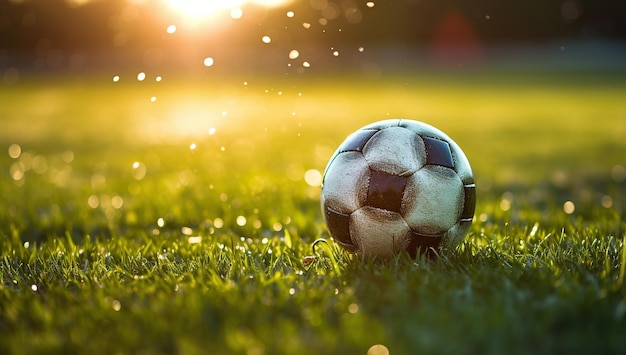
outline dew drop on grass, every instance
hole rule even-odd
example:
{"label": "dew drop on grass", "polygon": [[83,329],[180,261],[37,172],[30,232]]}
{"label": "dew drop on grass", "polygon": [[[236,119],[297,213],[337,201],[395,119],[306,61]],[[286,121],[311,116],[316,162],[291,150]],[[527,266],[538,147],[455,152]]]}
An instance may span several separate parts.
{"label": "dew drop on grass", "polygon": [[620,183],[626,180],[626,169],[624,166],[620,165],[615,165],[611,170],[611,178],[616,182]]}
{"label": "dew drop on grass", "polygon": [[292,295],[293,295],[297,292],[296,291],[294,288],[290,288],[289,290],[289,294]]}
{"label": "dew drop on grass", "polygon": [[157,222],[158,227],[162,227],[161,228],[165,226],[165,222],[164,218],[159,218],[158,217]]}
{"label": "dew drop on grass", "polygon": [[351,303],[348,307],[348,311],[350,314],[354,314],[358,313],[359,309],[359,308],[358,304],[354,303]]}
{"label": "dew drop on grass", "polygon": [[21,146],[17,144],[11,144],[9,147],[8,152],[9,156],[14,159],[16,159],[20,157],[22,150],[21,151]]}
{"label": "dew drop on grass", "polygon": [[279,222],[275,222],[274,224],[273,222],[272,229],[276,232],[277,232],[281,231],[283,227],[281,223]]}
{"label": "dew drop on grass", "polygon": [[575,210],[575,204],[571,201],[566,201],[563,205],[563,209],[566,214],[572,214]]}
{"label": "dew drop on grass", "polygon": [[38,290],[38,286],[34,284],[31,285],[31,289],[33,292],[37,292]]}
{"label": "dew drop on grass", "polygon": [[247,222],[247,220],[245,216],[241,216],[241,215],[236,218],[236,224],[239,226],[245,226]]}
{"label": "dew drop on grass", "polygon": [[601,199],[601,203],[604,208],[611,208],[613,204],[613,199],[610,197],[612,196],[604,195]]}
{"label": "dew drop on grass", "polygon": [[367,354],[368,355],[388,355],[390,354],[389,350],[385,345],[379,344],[375,344],[368,349]]}
{"label": "dew drop on grass", "polygon": [[63,152],[61,157],[64,162],[68,164],[72,163],[74,159],[74,152],[70,150],[67,150]]}
{"label": "dew drop on grass", "polygon": [[202,236],[190,236],[188,239],[188,243],[191,244],[197,244],[201,243],[202,240]]}
{"label": "dew drop on grass", "polygon": [[123,198],[120,196],[116,195],[111,198],[111,206],[115,209],[120,209],[123,205]]}
{"label": "dew drop on grass", "polygon": [[116,312],[121,310],[121,302],[118,300],[113,300],[112,303],[112,307],[115,312],[116,310]]}
{"label": "dew drop on grass", "polygon": [[222,228],[224,225],[224,223],[222,219],[218,217],[213,220],[213,224],[215,228]]}
{"label": "dew drop on grass", "polygon": [[88,198],[87,202],[90,208],[94,209],[98,207],[99,205],[99,200],[98,196],[94,195],[90,195]]}

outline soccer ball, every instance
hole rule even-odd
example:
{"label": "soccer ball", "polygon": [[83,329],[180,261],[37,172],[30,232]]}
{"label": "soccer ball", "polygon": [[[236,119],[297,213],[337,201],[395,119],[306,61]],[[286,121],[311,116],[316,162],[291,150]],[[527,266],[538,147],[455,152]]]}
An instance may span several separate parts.
{"label": "soccer ball", "polygon": [[361,254],[388,258],[405,250],[414,258],[419,252],[431,254],[445,245],[453,248],[465,237],[473,220],[475,205],[475,186],[470,164],[459,146],[444,133],[432,126],[421,122],[403,119],[390,119],[377,122],[363,127],[352,134],[341,144],[331,158],[324,172],[321,195],[321,206],[327,227],[335,242],[347,249]]}

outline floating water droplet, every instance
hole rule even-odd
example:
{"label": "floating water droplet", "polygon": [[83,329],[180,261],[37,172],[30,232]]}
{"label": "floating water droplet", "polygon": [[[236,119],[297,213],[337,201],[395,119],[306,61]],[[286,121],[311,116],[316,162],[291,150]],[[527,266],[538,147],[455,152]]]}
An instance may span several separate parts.
{"label": "floating water droplet", "polygon": [[293,18],[295,15],[296,14],[292,11],[288,11],[286,15],[288,16],[286,17]]}
{"label": "floating water droplet", "polygon": [[147,75],[143,72],[139,72],[141,73],[138,73],[137,78],[138,81],[141,81],[145,80],[146,76]]}
{"label": "floating water droplet", "polygon": [[245,226],[247,222],[247,220],[245,216],[241,216],[241,215],[237,217],[236,220],[237,225],[241,226]]}
{"label": "floating water droplet", "polygon": [[27,249],[28,249],[30,245],[28,241],[27,241],[23,243],[23,247]]}
{"label": "floating water droplet", "polygon": [[311,26],[311,24],[306,22],[305,21],[302,25],[305,29],[309,29]]}
{"label": "floating water droplet", "polygon": [[203,62],[204,66],[206,67],[210,67],[214,65],[214,59],[211,57],[206,57]]}
{"label": "floating water droplet", "polygon": [[289,290],[289,294],[292,295],[293,295],[297,292],[296,291],[294,288],[290,288]]}
{"label": "floating water droplet", "polygon": [[216,133],[216,129],[213,127],[211,127],[208,132],[209,135],[214,135]]}
{"label": "floating water droplet", "polygon": [[202,239],[202,236],[190,236],[188,239],[188,243],[191,244],[196,244],[201,243]]}
{"label": "floating water droplet", "polygon": [[156,96],[152,96],[150,99],[151,102],[156,102],[157,99]]}
{"label": "floating water droplet", "polygon": [[322,179],[322,175],[319,170],[314,169],[310,169],[305,172],[304,177],[305,181],[309,186],[316,187],[321,185]]}
{"label": "floating water droplet", "polygon": [[181,233],[185,235],[189,236],[193,234],[193,230],[189,227],[184,226],[182,227],[181,228]]}
{"label": "floating water droplet", "polygon": [[348,311],[350,314],[354,314],[358,313],[359,309],[359,308],[358,304],[354,303],[351,303],[348,307]]}
{"label": "floating water droplet", "polygon": [[165,222],[164,218],[161,217],[157,219],[157,223],[158,227],[162,227],[161,228],[165,226]]}
{"label": "floating water droplet", "polygon": [[197,147],[196,143],[191,143],[189,147],[189,149],[193,151],[193,149],[194,151]]}
{"label": "floating water droplet", "polygon": [[218,217],[213,220],[213,224],[215,228],[222,228],[224,225],[224,223],[222,219]]}
{"label": "floating water droplet", "polygon": [[308,68],[312,65],[307,61],[304,61],[302,65],[303,67]]}
{"label": "floating water droplet", "polygon": [[263,44],[264,43],[266,43],[267,44],[271,42],[271,38],[268,36],[266,35],[262,37]]}
{"label": "floating water droplet", "polygon": [[333,50],[333,56],[337,57],[338,55],[339,57],[339,51],[335,50],[334,52]]}
{"label": "floating water droplet", "polygon": [[230,15],[232,19],[238,19],[242,18],[243,14],[243,10],[241,8],[237,7],[236,7],[232,9],[231,8]]}
{"label": "floating water droplet", "polygon": [[155,81],[157,82],[161,82],[162,81],[162,77],[160,76],[156,76]]}
{"label": "floating water droplet", "polygon": [[366,5],[368,8],[372,8],[376,5],[375,4],[373,1],[368,1],[366,4]]}
{"label": "floating water droplet", "polygon": [[362,46],[358,48],[358,52],[362,53],[363,51],[364,53],[364,46],[363,48]]}
{"label": "floating water droplet", "polygon": [[289,59],[295,59],[299,57],[299,51],[294,49],[289,52]]}
{"label": "floating water droplet", "polygon": [[113,82],[115,82],[115,83],[119,82],[120,78],[118,75],[115,75],[113,78]]}
{"label": "floating water droplet", "polygon": [[31,285],[31,290],[35,292],[39,291],[38,290],[38,286],[34,284]]}

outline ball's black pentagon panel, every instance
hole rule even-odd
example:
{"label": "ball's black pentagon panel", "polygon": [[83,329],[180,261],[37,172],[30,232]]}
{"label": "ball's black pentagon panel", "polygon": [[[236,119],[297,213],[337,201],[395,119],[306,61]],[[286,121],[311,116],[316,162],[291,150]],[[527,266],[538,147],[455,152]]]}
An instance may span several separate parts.
{"label": "ball's black pentagon panel", "polygon": [[328,227],[331,234],[335,240],[337,242],[347,249],[354,250],[356,249],[355,245],[354,245],[350,236],[349,221],[350,218],[348,214],[341,213],[330,208],[326,207],[324,210],[326,223]]}
{"label": "ball's black pentagon panel", "polygon": [[339,152],[356,151],[361,152],[365,145],[374,134],[378,132],[378,130],[373,129],[369,130],[360,130],[354,133],[347,138],[338,149]]}
{"label": "ball's black pentagon panel", "polygon": [[461,220],[467,220],[472,221],[475,211],[476,197],[475,184],[470,184],[468,185],[464,185],[465,197],[464,206],[463,211],[461,215]]}
{"label": "ball's black pentagon panel", "polygon": [[429,235],[421,234],[413,231],[409,240],[409,244],[406,249],[412,257],[416,257],[418,251],[429,254],[432,252],[430,248],[437,250],[441,247],[443,240],[443,235]]}
{"label": "ball's black pentagon panel", "polygon": [[372,170],[370,175],[370,179],[366,203],[366,205],[390,211],[399,212],[402,204],[402,199],[407,181],[407,177],[397,176],[378,171]]}
{"label": "ball's black pentagon panel", "polygon": [[443,166],[448,168],[455,169],[454,163],[450,147],[448,143],[444,141],[437,139],[426,137],[422,137],[425,146],[426,154],[426,165],[436,165]]}

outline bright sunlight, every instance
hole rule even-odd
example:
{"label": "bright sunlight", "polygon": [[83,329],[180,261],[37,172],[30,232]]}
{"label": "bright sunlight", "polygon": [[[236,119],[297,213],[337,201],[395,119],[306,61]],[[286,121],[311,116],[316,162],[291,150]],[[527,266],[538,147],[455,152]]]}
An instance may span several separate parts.
{"label": "bright sunlight", "polygon": [[211,16],[223,11],[230,11],[234,9],[238,9],[248,4],[255,4],[268,7],[276,7],[290,2],[290,0],[164,0],[165,3],[173,10],[186,17],[197,19]]}

